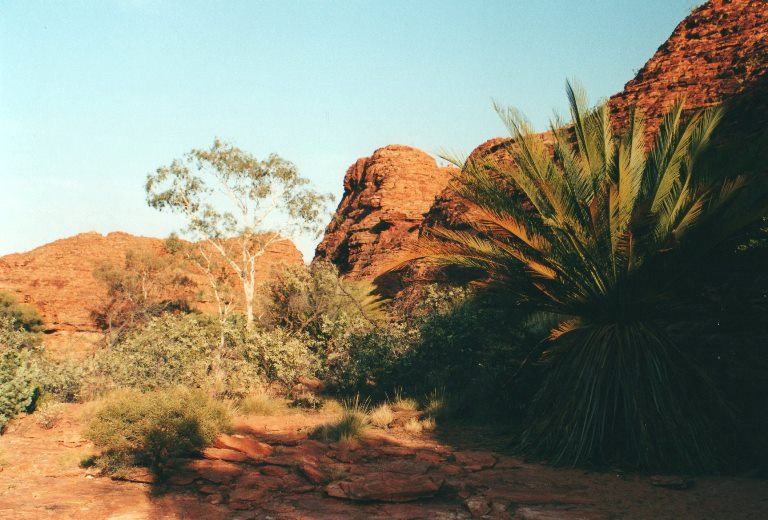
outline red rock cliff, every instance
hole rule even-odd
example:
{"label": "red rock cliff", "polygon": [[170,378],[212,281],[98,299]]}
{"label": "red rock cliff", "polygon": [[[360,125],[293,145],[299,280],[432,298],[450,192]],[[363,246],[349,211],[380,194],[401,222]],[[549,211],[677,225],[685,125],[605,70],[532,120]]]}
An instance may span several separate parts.
{"label": "red rock cliff", "polygon": [[327,259],[337,265],[342,273],[354,279],[372,278],[381,273],[381,266],[405,244],[415,240],[424,215],[430,208],[436,196],[446,187],[451,175],[452,168],[439,167],[431,156],[415,148],[399,145],[390,145],[375,151],[371,157],[359,159],[347,171],[344,181],[344,194],[333,219],[326,229],[324,237],[317,248],[315,259]]}
{"label": "red rock cliff", "polygon": [[[164,243],[162,239],[135,236],[117,231],[104,236],[98,233],[90,232],[55,241],[25,253],[19,253],[0,257],[0,288],[15,294],[20,301],[35,305],[42,314],[49,329],[65,331],[87,331],[96,329],[90,314],[106,298],[106,290],[103,284],[93,277],[93,271],[98,263],[105,261],[121,266],[128,251],[151,251],[160,255],[164,254]],[[283,241],[273,245],[259,263],[258,277],[266,280],[271,266],[279,262],[292,263],[303,263],[301,255],[291,241]],[[189,274],[204,289],[204,282],[193,270]]]}

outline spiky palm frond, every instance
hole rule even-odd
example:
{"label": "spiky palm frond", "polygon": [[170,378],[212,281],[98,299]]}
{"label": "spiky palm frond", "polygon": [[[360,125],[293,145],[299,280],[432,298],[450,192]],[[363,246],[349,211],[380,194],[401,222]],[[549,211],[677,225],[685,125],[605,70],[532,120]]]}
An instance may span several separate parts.
{"label": "spiky palm frond", "polygon": [[383,297],[376,292],[376,286],[370,282],[366,281],[341,280],[341,287],[345,294],[353,303],[364,317],[372,322],[387,322],[390,318],[386,307],[390,300]]}
{"label": "spiky palm frond", "polygon": [[[563,323],[551,334],[553,375],[541,390],[536,411],[541,416],[524,437],[525,447],[556,462],[579,463],[609,457],[620,458],[642,466],[711,466],[715,457],[708,448],[698,455],[696,449],[712,445],[706,434],[707,419],[693,416],[707,411],[688,390],[709,386],[666,335],[663,324],[673,322],[684,305],[677,290],[688,269],[707,260],[705,254],[768,213],[766,190],[748,189],[744,177],[698,175],[698,161],[723,113],[717,106],[686,117],[680,99],[665,117],[650,149],[646,154],[644,122],[639,113],[633,113],[624,135],[613,135],[607,104],[590,109],[582,88],[568,84],[571,125],[552,124],[553,146],[546,146],[519,112],[495,106],[514,138],[506,146],[515,166],[477,157],[467,159],[453,189],[468,201],[472,217],[466,221],[471,231],[437,229],[399,260],[403,263],[416,260],[484,269],[492,283],[502,286],[528,308],[563,315]],[[499,187],[507,184],[515,187],[513,193]]]}

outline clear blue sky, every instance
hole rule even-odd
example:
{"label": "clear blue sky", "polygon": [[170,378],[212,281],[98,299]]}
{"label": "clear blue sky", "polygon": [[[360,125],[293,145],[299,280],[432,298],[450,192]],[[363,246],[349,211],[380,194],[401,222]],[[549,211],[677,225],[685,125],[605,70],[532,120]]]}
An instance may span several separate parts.
{"label": "clear blue sky", "polygon": [[[103,233],[116,230],[163,238],[181,223],[146,207],[142,185],[147,173],[194,147],[208,146],[216,135],[262,157],[273,151],[292,161],[321,189],[341,196],[344,171],[355,159],[389,143],[408,144],[434,154],[444,149],[466,153],[486,139],[505,134],[491,107],[492,98],[519,107],[543,128],[553,110],[565,108],[564,79],[579,78],[595,99],[619,92],[697,2],[693,0],[403,1],[268,1],[112,0],[70,1],[0,0],[0,254],[28,250],[53,240],[93,229]],[[298,244],[308,258],[316,241],[305,237]]]}

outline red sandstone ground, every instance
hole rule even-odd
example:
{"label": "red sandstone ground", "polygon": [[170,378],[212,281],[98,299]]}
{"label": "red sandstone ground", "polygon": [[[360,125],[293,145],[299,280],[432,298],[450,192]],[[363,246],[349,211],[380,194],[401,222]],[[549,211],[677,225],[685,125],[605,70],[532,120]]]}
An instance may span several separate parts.
{"label": "red sandstone ground", "polygon": [[[328,444],[307,439],[306,431],[334,416],[310,411],[269,417],[253,416],[238,418],[235,435],[221,438],[200,460],[180,461],[169,485],[154,486],[146,472],[138,471],[133,477],[137,482],[119,481],[92,474],[77,465],[93,448],[81,433],[89,405],[66,405],[62,419],[51,429],[43,429],[35,415],[16,419],[0,439],[0,519],[75,519],[80,520],[199,519],[435,519],[502,518],[521,519],[768,519],[768,481],[733,477],[695,477],[689,489],[678,490],[654,486],[650,476],[553,468],[527,463],[498,451],[499,438],[484,442],[480,431],[452,432],[452,444],[439,439],[447,437],[438,433],[409,433],[401,426],[412,412],[398,412],[395,426],[386,431],[374,429],[357,445]],[[462,437],[470,441],[475,448],[467,452]]]}

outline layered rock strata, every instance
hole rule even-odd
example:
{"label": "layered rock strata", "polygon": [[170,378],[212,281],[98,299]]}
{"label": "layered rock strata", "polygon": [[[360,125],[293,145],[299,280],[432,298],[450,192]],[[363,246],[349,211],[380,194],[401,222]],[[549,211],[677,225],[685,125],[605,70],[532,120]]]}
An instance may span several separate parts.
{"label": "layered rock strata", "polygon": [[381,273],[381,267],[394,257],[405,245],[416,240],[424,215],[431,208],[436,196],[447,186],[454,168],[440,167],[431,156],[415,148],[399,145],[389,145],[374,152],[372,156],[357,160],[347,171],[344,181],[344,194],[333,219],[326,229],[324,238],[316,249],[316,260],[328,260],[337,265],[341,273],[354,279],[370,279]]}

